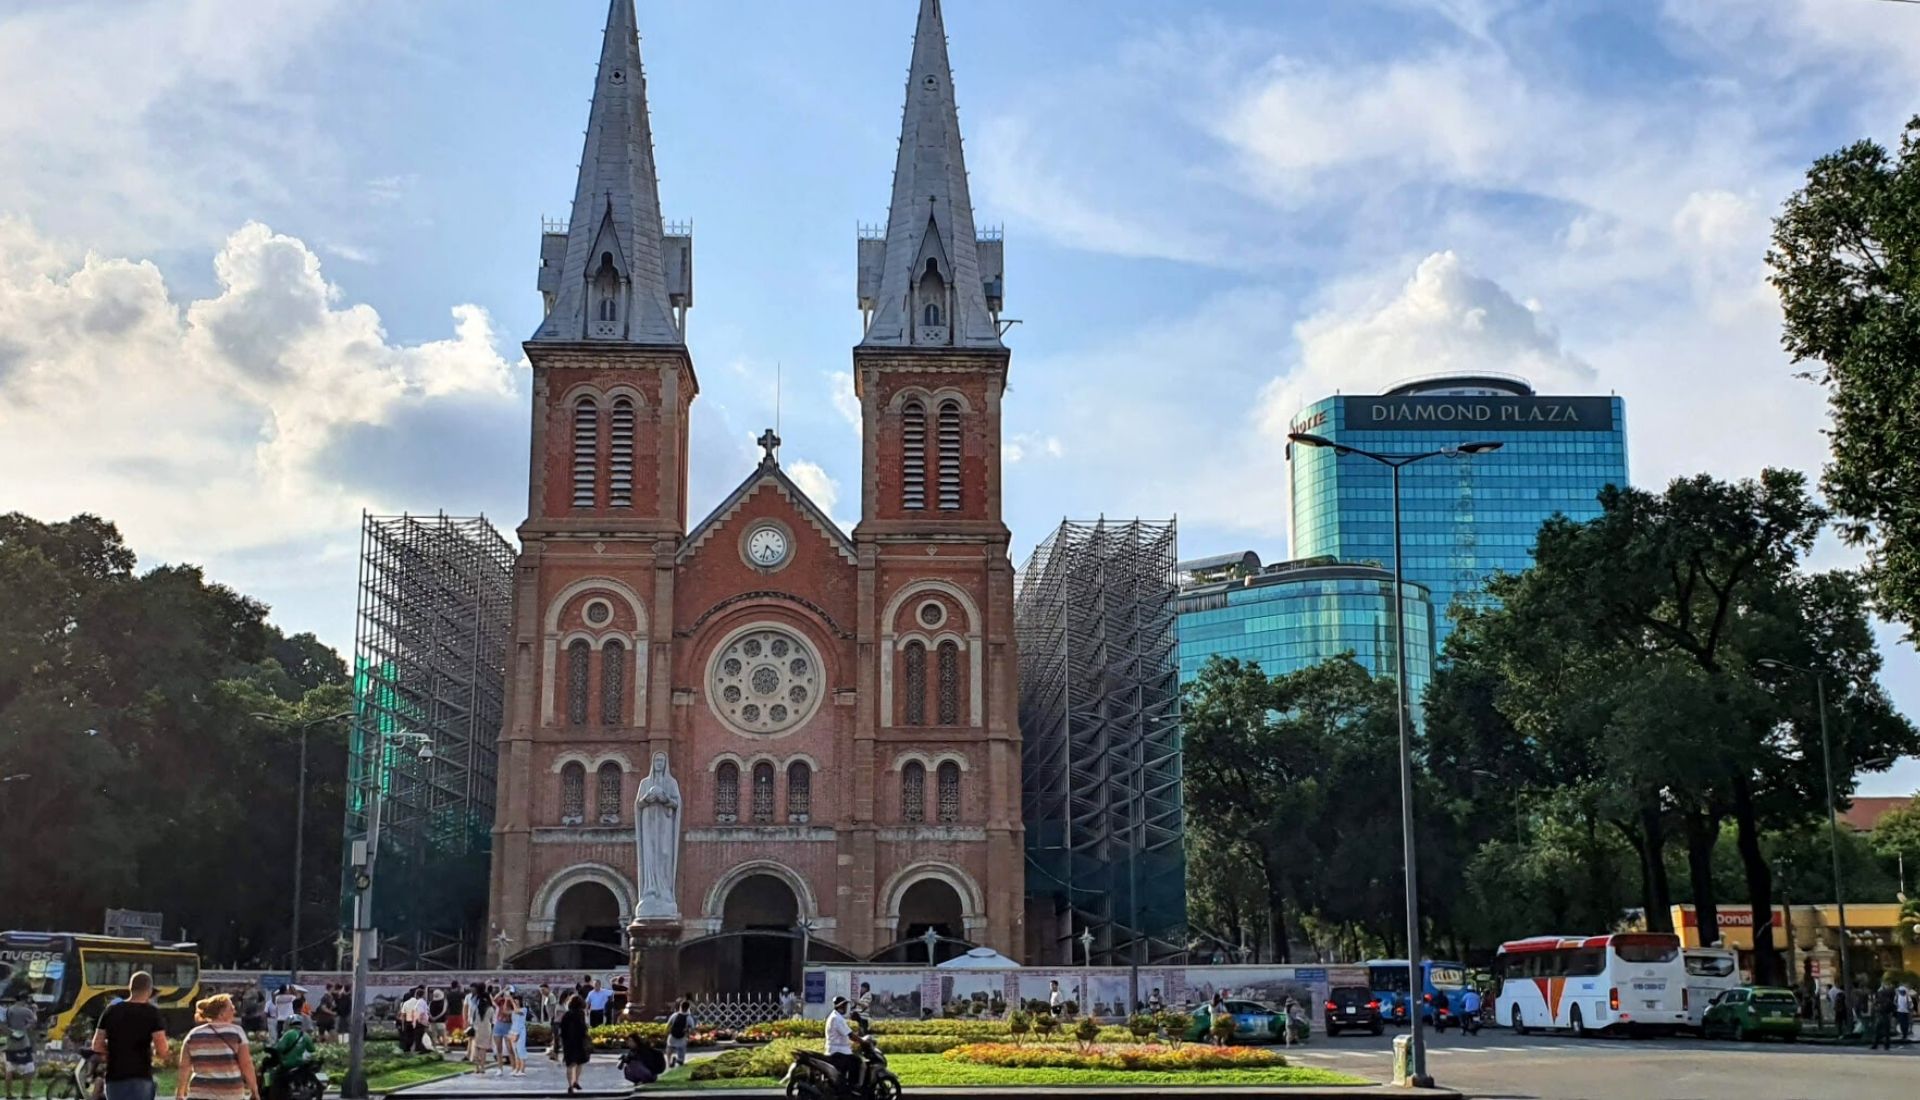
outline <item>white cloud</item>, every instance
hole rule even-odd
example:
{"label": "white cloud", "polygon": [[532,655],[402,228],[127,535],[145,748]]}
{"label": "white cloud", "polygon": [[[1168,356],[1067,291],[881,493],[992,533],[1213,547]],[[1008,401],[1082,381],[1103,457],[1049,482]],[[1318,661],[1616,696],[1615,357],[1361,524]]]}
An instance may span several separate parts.
{"label": "white cloud", "polygon": [[1065,456],[1065,446],[1057,436],[1034,433],[1007,433],[1002,442],[1002,460],[1007,464],[1019,463],[1030,457],[1057,459]]}
{"label": "white cloud", "polygon": [[853,373],[844,371],[825,372],[829,383],[831,398],[834,408],[849,425],[857,437],[863,433],[862,411],[855,389]]}
{"label": "white cloud", "polygon": [[[8,334],[0,374],[0,466],[28,475],[11,478],[4,507],[55,518],[86,509],[116,520],[145,553],[196,558],[352,531],[360,509],[502,503],[496,516],[513,508],[511,484],[459,487],[467,477],[499,476],[503,462],[518,469],[525,454],[504,444],[526,429],[514,367],[500,355],[490,317],[475,305],[456,306],[452,336],[411,346],[392,343],[372,307],[342,304],[307,245],[254,223],[233,232],[215,258],[219,293],[186,303],[175,301],[159,268],[150,262],[74,254],[18,220],[0,220],[0,333]],[[472,495],[505,488],[500,500]]]}
{"label": "white cloud", "polygon": [[294,180],[317,187],[335,148],[319,119],[321,98],[279,80],[284,68],[312,49],[318,34],[350,0],[281,0],[268,6],[249,0],[67,0],[27,6],[0,17],[0,157],[0,211],[28,214],[60,233],[85,233],[94,247],[135,250],[202,243],[288,194]]}
{"label": "white cloud", "polygon": [[[839,483],[818,463],[806,460],[783,462],[783,469],[798,487],[825,513],[830,517],[834,516],[839,502]],[[845,530],[850,526],[836,517],[835,522]]]}
{"label": "white cloud", "polygon": [[1501,286],[1468,270],[1453,252],[1426,256],[1393,295],[1383,301],[1352,286],[1334,293],[1339,301],[1299,323],[1294,332],[1300,349],[1299,366],[1270,382],[1261,396],[1261,424],[1270,439],[1283,439],[1294,414],[1304,405],[1338,392],[1378,392],[1397,381],[1431,373],[1492,372],[1519,375],[1544,392],[1590,391],[1595,381],[1594,368],[1562,347],[1558,333],[1536,310],[1520,302]]}

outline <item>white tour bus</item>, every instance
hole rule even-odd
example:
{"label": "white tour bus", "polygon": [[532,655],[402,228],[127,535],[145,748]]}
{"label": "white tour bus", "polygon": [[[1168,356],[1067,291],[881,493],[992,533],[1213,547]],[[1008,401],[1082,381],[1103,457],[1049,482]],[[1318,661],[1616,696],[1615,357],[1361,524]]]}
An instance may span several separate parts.
{"label": "white tour bus", "polygon": [[1502,944],[1494,963],[1496,1023],[1523,1034],[1534,1029],[1568,1029],[1579,1035],[1608,1030],[1676,1030],[1689,1026],[1687,982],[1678,937],[1663,933],[1624,933],[1589,937],[1542,936]]}
{"label": "white tour bus", "polygon": [[1683,949],[1688,1005],[1689,1026],[1700,1029],[1705,1009],[1724,991],[1744,985],[1737,954],[1733,949],[1717,947]]}

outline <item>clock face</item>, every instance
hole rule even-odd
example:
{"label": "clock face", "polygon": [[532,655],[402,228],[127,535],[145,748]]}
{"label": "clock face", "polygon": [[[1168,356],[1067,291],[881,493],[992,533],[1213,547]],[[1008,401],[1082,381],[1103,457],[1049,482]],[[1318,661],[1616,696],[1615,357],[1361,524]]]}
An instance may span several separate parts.
{"label": "clock face", "polygon": [[750,560],[761,567],[770,567],[778,564],[787,557],[788,545],[785,534],[776,528],[764,527],[753,532],[748,539],[747,550]]}

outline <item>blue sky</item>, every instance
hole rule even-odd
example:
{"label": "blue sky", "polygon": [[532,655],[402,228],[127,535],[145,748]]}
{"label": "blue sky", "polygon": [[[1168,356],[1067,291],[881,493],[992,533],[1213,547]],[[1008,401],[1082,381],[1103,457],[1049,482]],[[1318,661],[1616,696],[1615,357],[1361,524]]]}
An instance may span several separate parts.
{"label": "blue sky", "polygon": [[[1824,401],[1778,353],[1778,305],[1763,279],[1767,221],[1812,158],[1865,135],[1887,142],[1920,106],[1920,8],[1870,0],[1359,0],[1335,4],[1289,0],[948,0],[947,17],[979,222],[1006,227],[1014,374],[1007,404],[1008,508],[1020,557],[1062,517],[1179,515],[1184,552],[1286,548],[1285,469],[1275,440],[1290,411],[1323,395],[1455,366],[1516,371],[1549,388],[1625,395],[1634,480],[1648,488],[1696,470],[1746,477],[1768,463],[1818,470]],[[349,647],[359,510],[485,512],[506,530],[523,518],[528,385],[518,345],[539,320],[534,282],[540,217],[565,217],[605,11],[604,0],[460,3],[449,0],[15,0],[0,11],[0,453],[0,505],[51,518],[89,509],[117,519],[147,561],[190,560],[273,604],[277,620]],[[913,17],[911,0],[640,0],[666,216],[695,222],[697,296],[689,336],[704,389],[694,417],[694,509],[718,500],[748,468],[781,371],[786,463],[836,518],[856,517],[858,436],[848,412],[856,225],[884,220]],[[1888,685],[1909,713],[1920,713],[1920,659],[1887,630]],[[1865,790],[1913,791],[1920,769],[1906,764]],[[1849,550],[1825,545],[1821,565],[1851,564]]]}

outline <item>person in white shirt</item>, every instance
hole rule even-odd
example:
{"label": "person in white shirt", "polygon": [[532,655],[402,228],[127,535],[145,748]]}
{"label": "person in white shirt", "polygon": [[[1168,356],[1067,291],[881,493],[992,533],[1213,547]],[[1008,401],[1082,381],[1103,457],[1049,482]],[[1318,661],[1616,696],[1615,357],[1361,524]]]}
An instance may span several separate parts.
{"label": "person in white shirt", "polygon": [[860,1061],[853,1048],[851,1028],[845,1014],[848,1006],[845,996],[835,996],[825,1027],[825,1052],[829,1060],[840,1073],[845,1084],[850,1089],[857,1089],[859,1084]]}
{"label": "person in white shirt", "polygon": [[1903,983],[1895,991],[1894,1016],[1902,1042],[1910,1042],[1911,1032],[1914,998],[1913,992]]}

